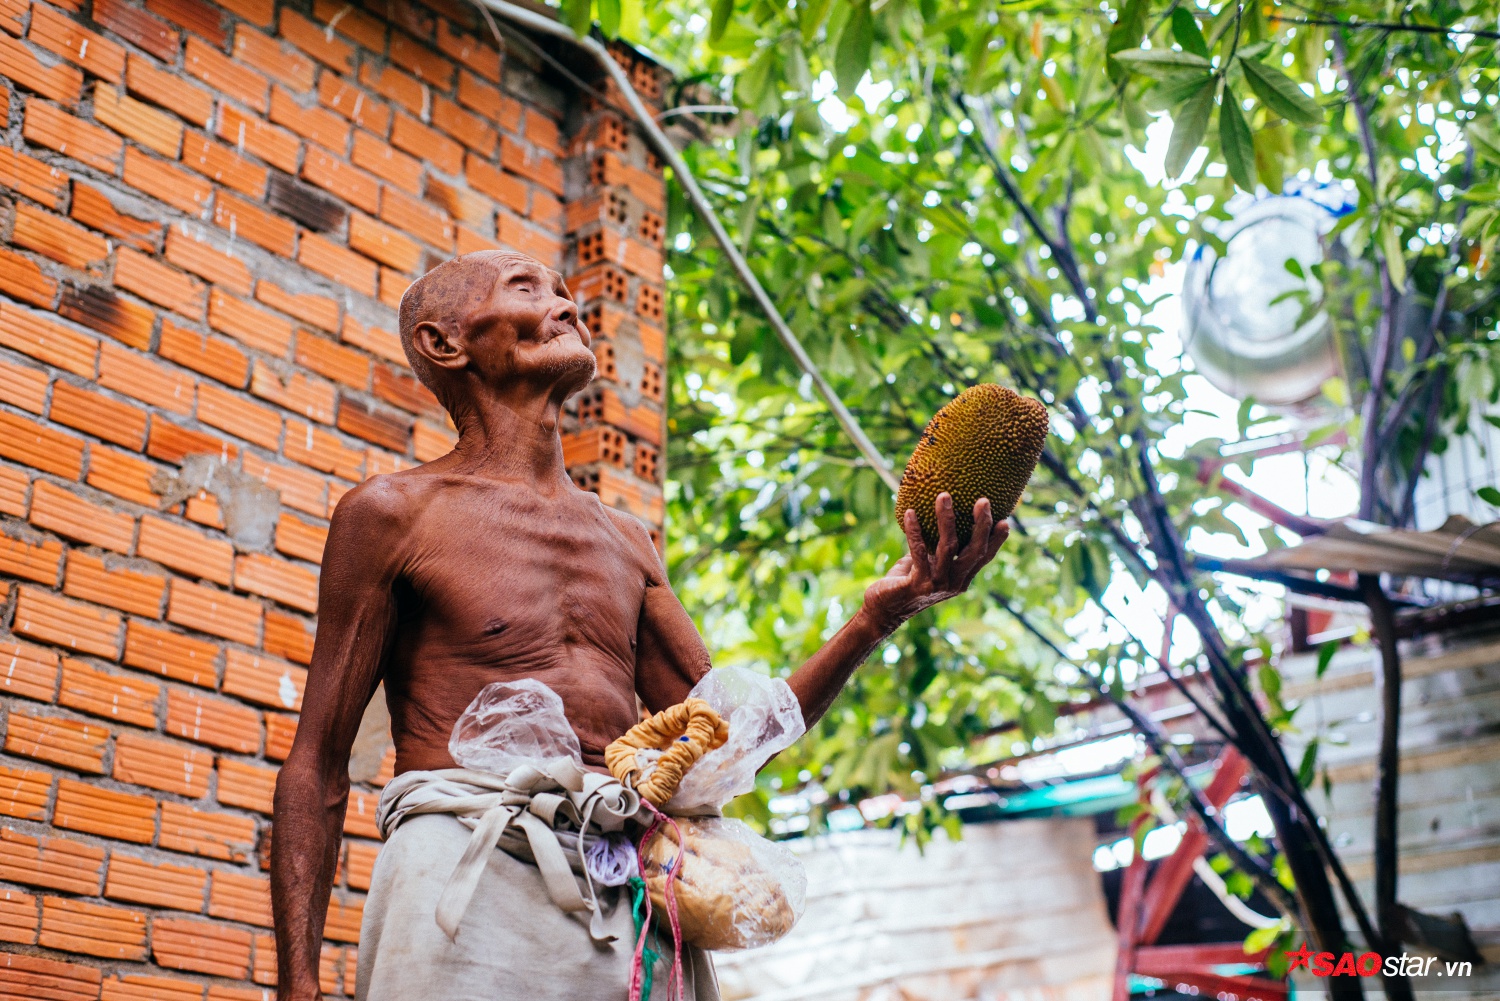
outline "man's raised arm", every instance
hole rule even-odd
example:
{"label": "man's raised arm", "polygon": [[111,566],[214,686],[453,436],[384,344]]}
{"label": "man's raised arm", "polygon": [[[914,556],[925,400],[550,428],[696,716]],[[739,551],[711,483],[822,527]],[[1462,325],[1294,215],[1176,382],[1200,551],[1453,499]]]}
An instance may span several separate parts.
{"label": "man's raised arm", "polygon": [[[929,555],[914,511],[904,512],[902,524],[911,551],[893,566],[890,572],[867,588],[863,605],[824,646],[789,677],[788,683],[799,701],[806,724],[810,729],[831,705],[851,675],[886,637],[916,613],[965,591],[979,571],[991,561],[1009,534],[1008,523],[995,524],[989,500],[982,498],[975,504],[973,536],[962,550],[958,548],[952,497],[942,492],[936,502],[940,536],[936,552]],[[688,615],[667,587],[649,588],[642,618],[638,651],[638,688],[646,705],[654,712],[680,701],[708,668],[708,654]]]}
{"label": "man's raised arm", "polygon": [[364,710],[376,686],[395,623],[394,585],[400,528],[398,487],[377,479],[354,489],[341,500],[331,522],[320,578],[318,630],[294,745],[281,769],[275,792],[271,877],[278,960],[278,1001],[317,1001],[319,955],[328,901],[336,867],[349,791],[348,759]]}

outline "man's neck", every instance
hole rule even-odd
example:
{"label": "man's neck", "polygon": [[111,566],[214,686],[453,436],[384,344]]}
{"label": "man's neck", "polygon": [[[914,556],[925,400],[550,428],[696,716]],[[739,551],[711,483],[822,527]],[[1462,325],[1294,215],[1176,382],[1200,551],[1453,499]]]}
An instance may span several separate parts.
{"label": "man's neck", "polygon": [[497,394],[472,401],[454,416],[459,438],[453,452],[452,471],[504,480],[526,482],[544,491],[570,483],[563,461],[559,430],[562,397],[555,393],[540,395],[513,393],[502,396]]}

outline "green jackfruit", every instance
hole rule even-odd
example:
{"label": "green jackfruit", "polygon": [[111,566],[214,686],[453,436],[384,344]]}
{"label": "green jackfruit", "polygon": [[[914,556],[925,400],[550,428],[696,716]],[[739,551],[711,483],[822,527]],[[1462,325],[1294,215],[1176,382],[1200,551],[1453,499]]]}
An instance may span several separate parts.
{"label": "green jackfruit", "polygon": [[1039,402],[993,384],[980,384],[965,391],[936,413],[927,425],[904,471],[897,499],[898,517],[910,508],[917,512],[923,535],[930,550],[938,544],[938,530],[935,507],[937,495],[945,491],[952,495],[959,546],[965,546],[973,534],[973,507],[981,496],[990,500],[996,522],[1009,516],[1014,510],[1042,452],[1049,425],[1047,409]]}

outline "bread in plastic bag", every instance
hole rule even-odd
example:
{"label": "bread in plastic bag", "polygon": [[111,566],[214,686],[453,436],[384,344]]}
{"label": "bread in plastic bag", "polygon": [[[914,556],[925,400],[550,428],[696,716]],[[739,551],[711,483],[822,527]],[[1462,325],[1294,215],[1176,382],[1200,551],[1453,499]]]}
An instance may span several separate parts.
{"label": "bread in plastic bag", "polygon": [[[807,878],[801,861],[789,850],[760,836],[742,822],[728,817],[677,818],[682,840],[682,869],[673,888],[683,940],[706,950],[727,951],[770,945],[791,930],[805,908]],[[646,848],[645,867],[647,887],[662,917],[666,916],[665,888],[668,870],[678,862],[679,848],[671,825],[664,825]]]}
{"label": "bread in plastic bag", "polygon": [[729,725],[729,738],[725,744],[708,752],[692,766],[665,807],[667,814],[715,813],[730,800],[754,789],[756,773],[773,757],[802,737],[806,729],[800,704],[787,683],[743,668],[728,667],[711,670],[695,685],[688,697],[705,700]]}
{"label": "bread in plastic bag", "polygon": [[461,767],[496,774],[507,774],[521,764],[539,765],[560,758],[569,758],[581,763],[581,748],[577,737],[566,718],[561,698],[545,684],[531,677],[489,684],[481,690],[455,724],[449,743],[450,754]]}

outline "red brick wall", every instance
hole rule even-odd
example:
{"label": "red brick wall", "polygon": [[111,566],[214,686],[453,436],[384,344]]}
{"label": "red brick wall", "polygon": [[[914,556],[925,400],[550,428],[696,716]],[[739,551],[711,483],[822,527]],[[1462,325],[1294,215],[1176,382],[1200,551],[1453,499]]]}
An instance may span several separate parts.
{"label": "red brick wall", "polygon": [[[276,976],[265,863],[276,769],[290,744],[315,628],[318,564],[332,507],[360,479],[442,455],[454,434],[429,394],[410,377],[395,334],[395,304],[413,277],[452,254],[496,245],[521,249],[571,273],[597,335],[602,380],[577,400],[564,447],[577,482],[661,528],[663,186],[659,168],[614,109],[558,81],[521,46],[499,53],[460,0],[370,0],[365,8],[335,0],[143,0],[0,1],[0,410],[0,999],[260,999]],[[325,992],[351,995],[362,900],[377,847],[372,820],[378,784],[355,787],[322,963]],[[621,51],[640,89],[659,96],[657,69]]]}

